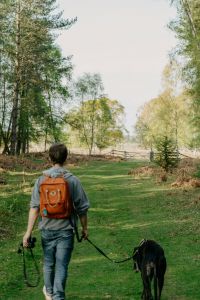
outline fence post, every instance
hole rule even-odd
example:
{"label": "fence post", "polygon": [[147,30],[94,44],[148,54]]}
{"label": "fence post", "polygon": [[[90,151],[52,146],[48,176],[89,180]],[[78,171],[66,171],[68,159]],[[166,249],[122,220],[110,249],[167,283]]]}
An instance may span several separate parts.
{"label": "fence post", "polygon": [[151,163],[154,159],[154,151],[151,149],[149,156],[150,161]]}
{"label": "fence post", "polygon": [[127,153],[128,152],[124,151],[124,157],[126,161],[127,159]]}

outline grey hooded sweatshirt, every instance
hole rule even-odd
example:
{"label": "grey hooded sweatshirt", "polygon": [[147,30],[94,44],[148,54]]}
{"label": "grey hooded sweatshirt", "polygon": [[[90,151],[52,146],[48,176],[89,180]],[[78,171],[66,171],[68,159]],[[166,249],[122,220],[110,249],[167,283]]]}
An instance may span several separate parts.
{"label": "grey hooded sweatshirt", "polygon": [[[40,191],[39,193],[41,183],[44,179],[44,174],[52,177],[56,177],[64,175],[64,179],[68,182],[69,186],[70,195],[77,215],[81,216],[86,214],[89,207],[89,201],[78,178],[71,173],[67,170],[62,167],[53,167],[43,172],[43,175],[38,178],[35,183],[32,194],[31,198],[30,207],[33,208],[40,208]],[[42,229],[49,230],[61,230],[72,229],[72,222],[76,222],[76,217],[72,215],[71,222],[67,219],[52,219],[45,217],[40,217],[38,226],[41,231]]]}

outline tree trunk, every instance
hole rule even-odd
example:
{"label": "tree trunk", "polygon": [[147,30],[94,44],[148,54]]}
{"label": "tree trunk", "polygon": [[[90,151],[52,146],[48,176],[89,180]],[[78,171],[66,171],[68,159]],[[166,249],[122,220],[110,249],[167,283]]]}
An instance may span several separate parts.
{"label": "tree trunk", "polygon": [[95,125],[96,121],[95,119],[96,103],[96,94],[92,103],[92,115],[91,130],[91,137],[90,150],[90,154],[91,156],[92,152],[94,146],[95,134],[95,127],[96,123]]}
{"label": "tree trunk", "polygon": [[19,102],[20,82],[20,52],[19,54],[20,48],[20,37],[21,39],[20,32],[20,0],[18,0],[18,5],[16,17],[16,51],[15,70],[15,81],[14,92],[13,105],[11,117],[12,118],[11,123],[12,121],[11,134],[11,140],[10,153],[13,155],[17,154],[16,153],[17,143],[18,135],[17,137],[18,125],[19,106]]}
{"label": "tree trunk", "polygon": [[6,144],[4,140],[4,148],[2,152],[2,154],[8,154],[9,155],[10,154],[10,150],[8,145],[7,142]]}

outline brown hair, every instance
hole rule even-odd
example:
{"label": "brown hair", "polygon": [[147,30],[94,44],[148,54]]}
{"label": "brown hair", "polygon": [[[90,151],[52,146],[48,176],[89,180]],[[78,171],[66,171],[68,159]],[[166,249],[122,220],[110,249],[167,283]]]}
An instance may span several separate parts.
{"label": "brown hair", "polygon": [[63,165],[66,160],[68,155],[68,151],[66,146],[64,144],[60,143],[56,143],[52,145],[49,150],[49,156],[51,160],[54,164],[59,163],[57,164]]}

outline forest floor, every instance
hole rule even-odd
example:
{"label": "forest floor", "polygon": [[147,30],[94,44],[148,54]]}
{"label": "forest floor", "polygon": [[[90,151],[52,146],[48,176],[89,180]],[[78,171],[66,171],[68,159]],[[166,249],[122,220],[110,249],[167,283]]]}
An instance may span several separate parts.
{"label": "forest floor", "polygon": [[[68,168],[79,177],[92,205],[89,212],[89,231],[90,239],[114,259],[126,258],[131,255],[134,247],[144,238],[156,240],[164,248],[168,264],[163,292],[162,300],[200,300],[199,280],[200,276],[200,191],[196,184],[189,184],[189,180],[182,181],[183,177],[189,174],[189,166],[185,166],[185,171],[170,175],[167,180],[147,162],[135,161],[127,161],[91,160],[83,159],[79,161],[70,162]],[[0,157],[0,216],[0,300],[40,300],[44,299],[42,292],[43,281],[37,288],[27,288],[23,281],[22,256],[17,253],[18,246],[21,241],[26,228],[31,191],[35,180],[41,173],[42,169],[49,166],[44,161],[44,157],[30,156],[10,163],[10,159]],[[68,300],[90,299],[139,300],[141,295],[142,285],[140,275],[135,273],[131,261],[118,265],[111,263],[98,253],[88,242],[76,243],[69,269],[69,277],[67,291]],[[36,227],[34,234],[37,238],[34,253],[42,275],[42,254],[40,242],[40,235]],[[31,280],[35,279],[33,274],[28,270]],[[173,184],[181,181],[185,183],[181,184]],[[178,182],[178,177],[182,177]]]}

